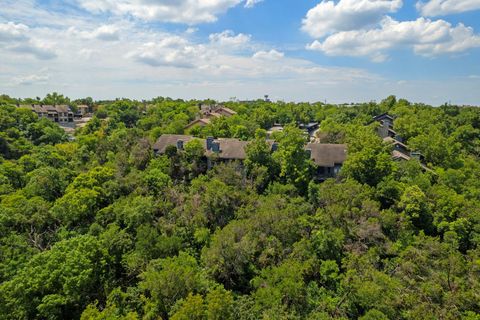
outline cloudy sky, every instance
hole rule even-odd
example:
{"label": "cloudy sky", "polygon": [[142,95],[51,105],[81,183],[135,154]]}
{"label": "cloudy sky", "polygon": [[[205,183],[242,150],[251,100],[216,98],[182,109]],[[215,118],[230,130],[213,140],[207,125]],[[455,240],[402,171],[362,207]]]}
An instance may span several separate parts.
{"label": "cloudy sky", "polygon": [[98,99],[125,97],[141,99],[162,96],[177,98],[254,99],[268,94],[274,99],[289,101],[314,101],[345,102],[378,100],[392,94],[412,100],[437,105],[447,102],[480,105],[480,0],[323,0],[17,0],[0,0],[0,92],[19,97],[43,96],[48,92],[57,91],[74,98],[89,96]]}

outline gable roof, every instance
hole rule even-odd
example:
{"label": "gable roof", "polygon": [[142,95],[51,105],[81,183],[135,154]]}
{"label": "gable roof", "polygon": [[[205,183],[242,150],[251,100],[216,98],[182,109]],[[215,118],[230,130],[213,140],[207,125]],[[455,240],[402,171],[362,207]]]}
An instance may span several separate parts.
{"label": "gable roof", "polygon": [[206,156],[210,156],[217,155],[215,156],[221,159],[240,160],[246,160],[246,146],[250,143],[247,141],[243,141],[236,139],[225,139],[216,139],[215,142],[219,143],[220,147],[220,152],[216,153],[212,151],[206,151]]}
{"label": "gable roof", "polygon": [[198,124],[198,125],[205,126],[209,124],[210,124],[211,120],[207,118],[200,118],[202,119],[197,119],[189,123],[188,125],[184,127],[184,129],[188,129]]}
{"label": "gable roof", "polygon": [[346,161],[347,153],[347,146],[344,144],[326,144],[314,143],[310,143],[306,145],[306,150],[311,150],[311,158],[318,166],[325,167],[333,167],[337,164],[341,164]]}
{"label": "gable roof", "polygon": [[383,113],[385,114],[378,115],[372,118],[376,121],[380,121],[384,119],[389,119],[393,121],[394,119],[395,118],[387,113]]}
{"label": "gable roof", "polygon": [[69,106],[65,105],[58,105],[54,107],[57,112],[66,113],[70,113],[72,112]]}
{"label": "gable roof", "polygon": [[411,160],[411,157],[402,152],[400,152],[396,150],[395,149],[392,153],[392,156],[394,160],[403,160],[407,161]]}
{"label": "gable roof", "polygon": [[217,114],[219,110],[220,111],[224,111],[224,112],[229,114],[232,115],[238,114],[235,111],[229,108],[222,106],[224,107],[219,107],[221,108],[217,109]]}
{"label": "gable roof", "polygon": [[395,145],[398,145],[408,150],[409,148],[403,143],[389,136],[390,137],[385,137],[383,140],[384,142],[391,143]]}
{"label": "gable roof", "polygon": [[[179,135],[165,134],[161,136],[160,136],[158,140],[156,142],[153,147],[154,151],[161,154],[165,153],[167,147],[170,146],[177,146],[177,141],[182,141],[186,143],[194,139],[195,139],[195,137],[187,135]],[[201,139],[198,139],[202,141],[206,150],[206,144],[205,140]]]}

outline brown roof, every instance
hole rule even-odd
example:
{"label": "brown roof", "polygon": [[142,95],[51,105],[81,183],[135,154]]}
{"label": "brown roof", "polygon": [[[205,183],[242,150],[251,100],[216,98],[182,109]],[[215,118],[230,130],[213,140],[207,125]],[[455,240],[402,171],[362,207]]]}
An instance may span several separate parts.
{"label": "brown roof", "polygon": [[31,106],[32,110],[37,113],[47,113],[48,111],[44,106],[38,105],[35,105]]}
{"label": "brown roof", "polygon": [[384,140],[384,142],[392,143],[392,144],[401,146],[402,147],[406,149],[408,149],[408,147],[406,145],[399,141],[391,137],[386,137],[382,140]]}
{"label": "brown roof", "polygon": [[238,114],[235,111],[229,108],[225,107],[220,107],[222,108],[217,109],[217,112],[222,111],[231,115],[233,115]]}
{"label": "brown roof", "polygon": [[49,112],[58,112],[55,106],[51,105],[43,105],[43,109],[48,111]]}
{"label": "brown roof", "polygon": [[203,119],[197,119],[189,123],[184,129],[188,129],[198,124],[204,126],[205,126],[211,123],[210,119],[206,118],[201,118]]}
{"label": "brown roof", "polygon": [[[216,156],[221,159],[240,160],[246,160],[246,154],[245,149],[249,142],[236,139],[217,139],[214,141],[220,144],[220,151]],[[207,151],[206,154],[208,156],[215,155],[215,152],[211,151]]]}
{"label": "brown roof", "polygon": [[219,118],[223,116],[222,115],[216,112],[212,112],[208,113],[204,116],[208,117],[204,119],[207,119],[211,117]]}
{"label": "brown roof", "polygon": [[64,113],[68,113],[72,112],[69,106],[65,105],[58,105],[53,108],[58,112]]}
{"label": "brown roof", "polygon": [[[310,149],[312,154],[311,158],[317,165],[327,167],[333,167],[337,164],[342,164],[346,158],[346,145],[340,144],[325,144],[311,143],[306,146],[306,149]],[[199,139],[204,147],[206,157],[216,157],[220,159],[237,160],[246,160],[246,146],[250,143],[247,141],[243,141],[236,139],[224,138],[220,138],[213,141],[220,144],[220,152],[216,153],[210,150],[207,150],[205,139]],[[165,134],[160,137],[154,145],[154,151],[160,154],[164,154],[168,146],[177,146],[177,142],[180,140],[186,143],[196,138],[188,135],[175,135]],[[273,145],[274,141],[270,140],[266,140],[269,145]]]}
{"label": "brown roof", "polygon": [[[157,141],[154,145],[153,148],[155,151],[161,154],[165,153],[167,147],[170,146],[177,146],[177,142],[180,140],[186,143],[196,138],[192,137],[194,136],[183,135],[179,135],[163,134]],[[206,144],[205,140],[201,140],[204,144],[206,149]]]}
{"label": "brown roof", "polygon": [[[245,148],[248,142],[235,139],[216,139],[213,141],[220,144],[220,152],[216,153],[212,151],[208,151],[206,145],[206,139],[199,139],[203,144],[206,156],[211,157],[209,156],[216,157],[222,159],[238,160],[242,160],[246,159]],[[167,146],[177,146],[177,142],[180,140],[186,143],[196,138],[186,135],[175,135],[165,134],[160,137],[154,145],[154,151],[161,154],[165,153]]]}
{"label": "brown roof", "polygon": [[311,158],[318,166],[325,167],[333,167],[337,164],[342,164],[346,160],[347,152],[347,146],[344,144],[327,144],[313,143],[309,143],[306,147],[307,150],[311,150]]}
{"label": "brown roof", "polygon": [[412,158],[410,156],[396,150],[395,149],[392,153],[392,155],[393,159],[404,160],[408,161],[409,160]]}
{"label": "brown roof", "polygon": [[67,105],[59,105],[55,106],[51,105],[34,105],[29,107],[35,112],[38,113],[59,113],[57,112],[64,113],[70,113],[72,112],[69,106]]}

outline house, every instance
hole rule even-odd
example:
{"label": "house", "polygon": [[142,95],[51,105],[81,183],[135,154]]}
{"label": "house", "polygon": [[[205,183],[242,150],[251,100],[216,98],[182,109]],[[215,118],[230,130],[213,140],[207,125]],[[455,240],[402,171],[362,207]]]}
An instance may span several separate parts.
{"label": "house", "polygon": [[201,119],[197,119],[188,124],[184,129],[184,130],[188,130],[195,127],[204,127],[211,123],[211,120],[208,118],[203,118]]}
{"label": "house", "polygon": [[397,136],[397,135],[393,128],[393,124],[394,120],[393,116],[390,115],[386,113],[384,113],[373,118],[375,122],[376,121],[380,123],[380,127],[378,129],[378,133],[382,139],[389,137],[394,138]]}
{"label": "house", "polygon": [[342,166],[346,159],[347,155],[347,145],[343,144],[332,144],[312,143],[308,143],[305,149],[310,156],[310,159],[315,163],[316,167],[316,178],[321,181],[329,178],[333,178],[337,176]]}
{"label": "house", "polygon": [[195,127],[199,126],[203,127],[209,124],[212,119],[223,117],[230,117],[236,114],[236,112],[224,106],[220,105],[206,105],[200,104],[200,118],[196,119],[187,125],[183,130],[188,130]]}
{"label": "house", "polygon": [[51,105],[33,105],[29,107],[41,118],[47,118],[53,122],[62,123],[72,123],[74,120],[74,114],[68,105],[59,105],[55,106]]}
{"label": "house", "polygon": [[283,132],[284,128],[282,125],[278,124],[274,124],[271,128],[267,130],[267,138],[271,138],[274,133],[279,132]]}
{"label": "house", "polygon": [[422,155],[418,152],[411,152],[408,147],[408,146],[404,144],[400,136],[398,136],[393,127],[394,117],[386,113],[375,117],[374,116],[374,121],[380,122],[380,126],[378,130],[378,135],[382,138],[384,142],[392,144],[393,148],[392,154],[392,158],[397,161],[408,161],[412,159],[416,159],[419,160],[422,167],[425,171],[432,171],[424,165],[424,159]]}
{"label": "house", "polygon": [[226,107],[220,107],[214,112],[216,113],[222,115],[220,116],[230,117],[238,113],[236,113],[236,112],[231,109],[230,109]]}
{"label": "house", "polygon": [[200,107],[200,113],[203,118],[207,117],[207,119],[210,115],[215,114],[215,116],[223,116],[228,117],[232,116],[236,114],[236,112],[229,108],[225,107],[226,106],[215,104],[217,105],[205,105],[201,104]]}
{"label": "house", "polygon": [[58,122],[61,123],[72,123],[74,120],[74,114],[70,107],[66,105],[60,105],[56,106],[53,106],[53,109],[57,112],[58,116]]}
{"label": "house", "polygon": [[395,151],[408,155],[409,153],[409,148],[403,143],[393,138],[388,136],[383,139],[384,142],[392,144],[393,146],[394,151]]}
{"label": "house", "polygon": [[[165,134],[161,136],[157,139],[157,140],[153,147],[153,150],[156,156],[160,155],[165,154],[166,150],[168,146],[174,146],[179,150],[183,150],[185,144],[194,139],[195,139],[195,137],[187,135],[179,135]],[[204,143],[206,142],[203,139]],[[198,139],[201,140],[202,142],[202,139]]]}
{"label": "house", "polygon": [[314,132],[319,129],[319,123],[317,122],[311,122],[306,124],[302,123],[299,124],[299,128],[306,131],[307,132],[309,136],[313,136]]}
{"label": "house", "polygon": [[76,116],[79,117],[83,117],[90,113],[90,107],[87,105],[78,105],[77,107],[77,111]]}
{"label": "house", "polygon": [[[316,177],[320,181],[337,176],[346,158],[347,152],[347,145],[332,144],[308,143],[305,147],[305,149],[310,158],[317,167]],[[243,161],[246,159],[246,148],[250,142],[236,139],[224,138],[216,139],[211,136],[206,139],[199,139],[204,147],[204,153],[207,163],[207,168],[212,168],[217,162],[238,162],[241,169]],[[166,153],[168,146],[174,146],[179,150],[183,150],[186,143],[197,138],[187,135],[173,135],[167,134],[161,136],[154,145],[154,153],[158,156]],[[275,152],[278,148],[278,143],[272,140],[266,140],[271,148],[271,152]]]}

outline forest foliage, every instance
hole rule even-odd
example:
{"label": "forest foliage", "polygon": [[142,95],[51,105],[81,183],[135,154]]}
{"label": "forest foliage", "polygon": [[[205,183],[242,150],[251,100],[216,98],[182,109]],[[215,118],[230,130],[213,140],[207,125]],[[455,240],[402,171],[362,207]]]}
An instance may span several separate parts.
{"label": "forest foliage", "polygon": [[[39,118],[30,110],[16,107],[17,102],[32,103],[40,98],[22,101],[0,96],[0,319],[80,319],[85,320],[182,319],[217,320],[284,319],[450,319],[479,320],[480,312],[480,109],[447,105],[434,107],[389,97],[381,102],[342,106],[319,103],[227,102],[226,106],[238,112],[233,117],[216,119],[207,127],[191,129],[194,136],[234,137],[249,142],[244,173],[237,171],[237,164],[222,164],[207,172],[202,163],[203,152],[197,141],[189,142],[181,153],[171,149],[164,156],[153,156],[152,145],[161,134],[183,134],[183,128],[197,115],[199,102],[157,98],[150,101],[117,100],[95,102],[95,117],[71,139],[55,123]],[[338,178],[319,183],[313,182],[313,166],[303,150],[306,139],[295,123],[320,121],[322,142],[348,144],[348,157]],[[391,147],[378,137],[373,116],[387,112],[395,117],[395,129],[409,147],[422,153],[430,170],[424,170],[417,160],[399,162],[391,159]],[[285,124],[285,132],[276,135],[279,151],[272,153],[265,141],[265,130],[275,123]],[[44,102],[81,103],[53,93]]]}

